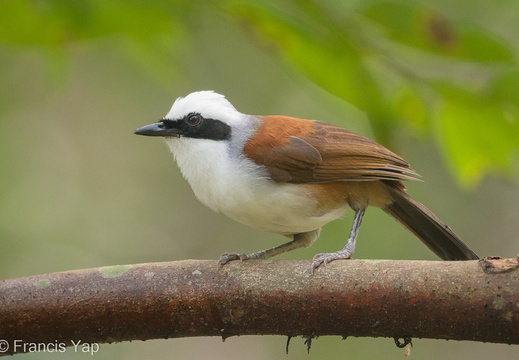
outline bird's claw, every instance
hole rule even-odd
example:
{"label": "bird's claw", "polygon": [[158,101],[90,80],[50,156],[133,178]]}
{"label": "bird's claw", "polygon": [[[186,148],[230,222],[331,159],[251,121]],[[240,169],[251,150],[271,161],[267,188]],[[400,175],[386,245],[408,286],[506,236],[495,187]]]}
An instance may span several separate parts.
{"label": "bird's claw", "polygon": [[341,250],[333,253],[322,253],[316,254],[313,258],[312,263],[310,267],[310,271],[313,273],[317,268],[324,264],[325,267],[328,263],[329,263],[335,260],[346,259],[351,259],[352,254],[348,251]]}
{"label": "bird's claw", "polygon": [[245,260],[249,259],[249,257],[247,254],[239,253],[223,253],[220,257],[218,264],[222,266],[226,264],[231,261],[238,260],[242,261]]}

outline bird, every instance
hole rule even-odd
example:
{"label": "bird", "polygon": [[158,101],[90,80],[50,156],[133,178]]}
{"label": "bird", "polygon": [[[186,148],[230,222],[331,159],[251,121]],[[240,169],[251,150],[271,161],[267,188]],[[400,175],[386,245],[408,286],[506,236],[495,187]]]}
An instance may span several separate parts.
{"label": "bird", "polygon": [[219,260],[220,266],[234,260],[266,259],[298,248],[310,246],[318,237],[324,225],[343,216],[347,210],[354,210],[353,224],[344,247],[339,251],[315,254],[309,267],[312,271],[335,260],[353,258],[359,229],[366,210],[369,206],[378,207],[394,218],[417,237],[443,260],[478,260],[477,254],[431,211],[408,195],[403,180],[420,180],[418,173],[401,157],[374,141],[329,123],[280,115],[250,115],[239,112],[224,96],[213,91],[197,91],[176,99],[167,115],[155,123],[138,128],[134,133],[138,135],[163,137],[173,155],[182,174],[189,184],[198,200],[209,208],[243,224],[288,237],[289,241],[277,246],[248,254],[240,253],[223,253]]}

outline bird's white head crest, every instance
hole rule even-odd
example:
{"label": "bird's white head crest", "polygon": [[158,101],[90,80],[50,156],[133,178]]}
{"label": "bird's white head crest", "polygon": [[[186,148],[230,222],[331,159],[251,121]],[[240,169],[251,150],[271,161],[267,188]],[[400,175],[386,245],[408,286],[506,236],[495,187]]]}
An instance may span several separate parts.
{"label": "bird's white head crest", "polygon": [[234,107],[224,96],[213,91],[197,91],[186,96],[177,98],[169,112],[164,118],[174,120],[180,119],[191,113],[197,113],[201,115],[205,118],[220,120],[230,125],[234,124],[241,114]]}

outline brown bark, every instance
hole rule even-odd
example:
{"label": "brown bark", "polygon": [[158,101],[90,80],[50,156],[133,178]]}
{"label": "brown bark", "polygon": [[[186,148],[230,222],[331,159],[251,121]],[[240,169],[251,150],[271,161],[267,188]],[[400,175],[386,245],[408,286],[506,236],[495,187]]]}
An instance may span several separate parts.
{"label": "brown bark", "polygon": [[186,261],[117,266],[72,271],[0,281],[0,339],[8,342],[9,348],[3,354],[23,353],[23,343],[64,343],[69,345],[80,340],[84,343],[100,343],[165,338],[202,336],[263,335],[269,334],[314,336],[329,335],[385,337],[410,337],[447,339],[519,344],[519,273],[517,259],[486,258],[480,261],[447,262],[435,261],[379,261],[361,260],[337,261],[318,269],[313,275],[308,271],[309,261],[256,261],[233,262],[219,268],[216,261]]}

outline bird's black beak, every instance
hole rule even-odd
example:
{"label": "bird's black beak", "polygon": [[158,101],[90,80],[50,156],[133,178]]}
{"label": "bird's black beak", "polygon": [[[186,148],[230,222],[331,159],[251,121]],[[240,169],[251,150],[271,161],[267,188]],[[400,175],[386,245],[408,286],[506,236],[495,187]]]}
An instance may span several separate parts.
{"label": "bird's black beak", "polygon": [[183,133],[178,129],[173,127],[167,126],[163,121],[157,123],[144,126],[134,131],[135,134],[139,135],[150,136],[173,137],[178,137]]}

